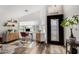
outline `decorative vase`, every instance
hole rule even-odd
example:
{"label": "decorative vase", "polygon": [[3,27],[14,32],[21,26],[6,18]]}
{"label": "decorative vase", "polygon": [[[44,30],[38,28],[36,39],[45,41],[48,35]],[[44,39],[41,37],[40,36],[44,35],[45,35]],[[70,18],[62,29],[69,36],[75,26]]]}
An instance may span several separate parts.
{"label": "decorative vase", "polygon": [[75,43],[76,39],[76,37],[74,37],[73,32],[71,27],[70,32],[71,30],[70,41],[71,39],[72,43]]}
{"label": "decorative vase", "polygon": [[70,38],[74,38],[72,30],[72,28],[70,29],[71,33]]}

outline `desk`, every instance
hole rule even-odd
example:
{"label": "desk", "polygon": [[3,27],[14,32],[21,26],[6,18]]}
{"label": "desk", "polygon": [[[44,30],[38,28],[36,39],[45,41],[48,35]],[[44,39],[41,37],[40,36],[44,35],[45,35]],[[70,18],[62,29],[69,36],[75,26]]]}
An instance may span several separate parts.
{"label": "desk", "polygon": [[[72,48],[74,48],[79,47],[79,41],[71,42],[73,41],[67,40],[66,41],[66,55],[67,53],[67,52],[71,54],[72,54]],[[68,49],[68,45],[70,45],[70,52]]]}

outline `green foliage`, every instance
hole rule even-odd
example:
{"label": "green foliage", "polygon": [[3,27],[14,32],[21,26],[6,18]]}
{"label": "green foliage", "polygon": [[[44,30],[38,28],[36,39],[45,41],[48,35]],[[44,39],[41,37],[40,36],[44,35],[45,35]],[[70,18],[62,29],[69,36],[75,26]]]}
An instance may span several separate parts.
{"label": "green foliage", "polygon": [[76,24],[78,24],[79,22],[79,16],[77,15],[74,16],[70,18],[66,18],[61,22],[61,26],[64,27],[70,26]]}

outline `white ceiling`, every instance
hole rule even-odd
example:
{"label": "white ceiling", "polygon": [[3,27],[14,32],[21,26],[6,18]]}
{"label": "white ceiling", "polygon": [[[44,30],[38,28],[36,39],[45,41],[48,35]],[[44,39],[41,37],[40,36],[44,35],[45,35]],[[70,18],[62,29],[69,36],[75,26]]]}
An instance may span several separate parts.
{"label": "white ceiling", "polygon": [[[12,17],[13,18],[17,18],[31,13],[41,9],[43,6],[44,5],[0,5],[0,17],[4,17],[11,18]],[[28,12],[25,12],[25,10],[28,10]]]}

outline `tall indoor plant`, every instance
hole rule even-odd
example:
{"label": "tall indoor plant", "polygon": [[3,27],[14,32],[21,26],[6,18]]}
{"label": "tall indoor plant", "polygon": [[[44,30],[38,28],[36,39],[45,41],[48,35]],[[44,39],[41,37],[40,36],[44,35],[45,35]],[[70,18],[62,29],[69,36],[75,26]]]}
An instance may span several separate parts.
{"label": "tall indoor plant", "polygon": [[[76,54],[77,53],[77,49],[75,43],[76,39],[77,38],[73,36],[73,31],[72,33],[73,27],[73,25],[77,25],[79,22],[79,16],[77,15],[74,16],[70,18],[66,18],[61,22],[61,26],[64,27],[69,27],[70,26],[71,35],[70,36],[70,41],[71,47],[70,45],[71,48],[70,49],[72,54]],[[66,43],[67,43],[67,42],[66,41]]]}
{"label": "tall indoor plant", "polygon": [[70,18],[66,18],[61,22],[61,26],[64,27],[69,27],[70,25],[70,29],[71,33],[70,38],[74,38],[72,30],[73,30],[73,25],[77,25],[79,22],[79,15],[74,15],[74,16]]}

